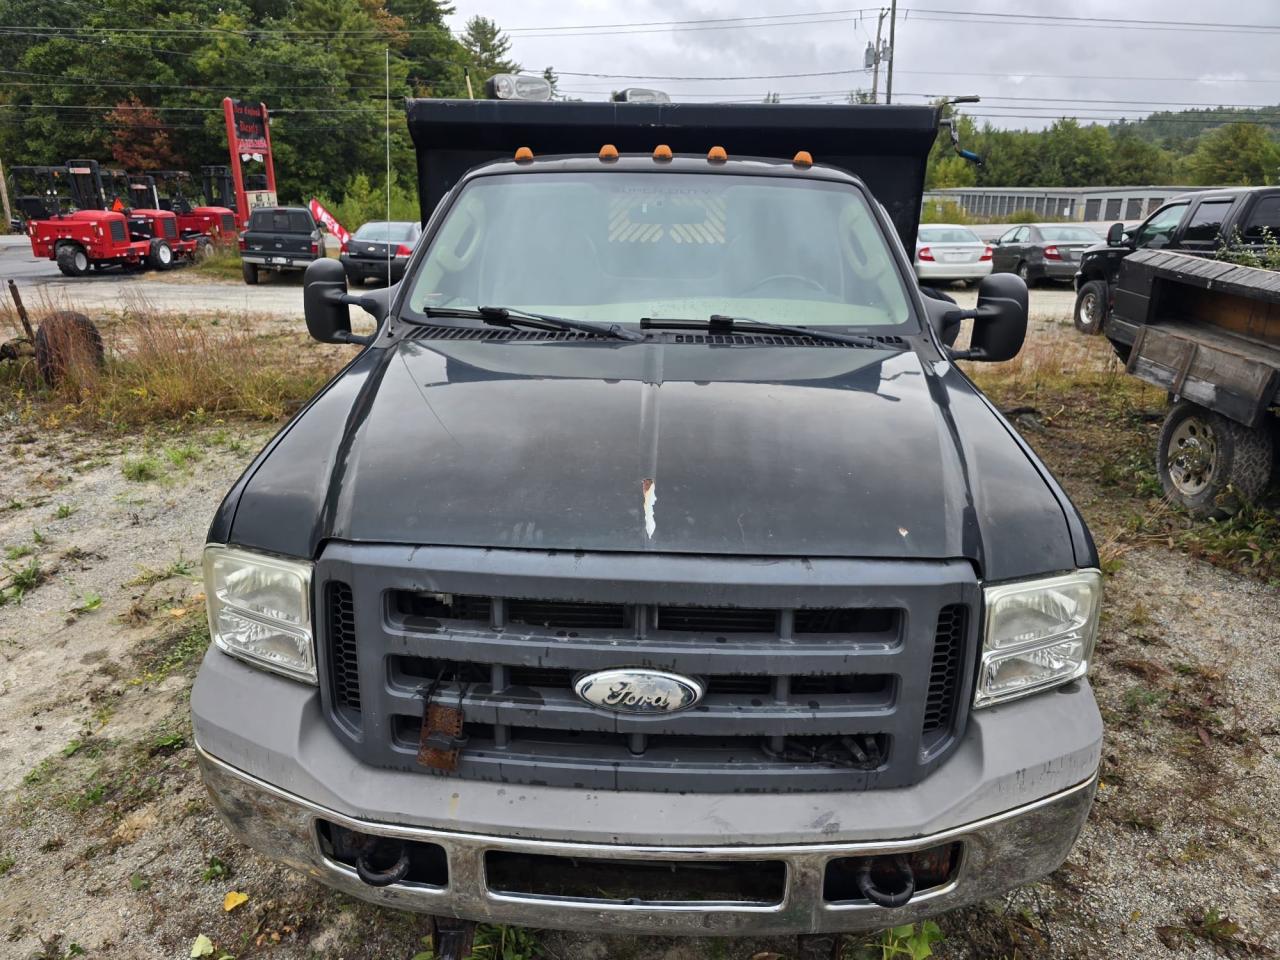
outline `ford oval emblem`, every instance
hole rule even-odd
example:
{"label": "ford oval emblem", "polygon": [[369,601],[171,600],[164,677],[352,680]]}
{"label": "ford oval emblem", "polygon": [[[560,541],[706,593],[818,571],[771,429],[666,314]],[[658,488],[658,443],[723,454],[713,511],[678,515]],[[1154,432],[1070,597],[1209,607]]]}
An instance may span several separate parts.
{"label": "ford oval emblem", "polygon": [[574,684],[575,691],[586,703],[621,713],[640,714],[661,714],[672,713],[691,707],[701,699],[705,689],[698,680],[673,673],[639,668],[621,668],[601,671],[580,677]]}

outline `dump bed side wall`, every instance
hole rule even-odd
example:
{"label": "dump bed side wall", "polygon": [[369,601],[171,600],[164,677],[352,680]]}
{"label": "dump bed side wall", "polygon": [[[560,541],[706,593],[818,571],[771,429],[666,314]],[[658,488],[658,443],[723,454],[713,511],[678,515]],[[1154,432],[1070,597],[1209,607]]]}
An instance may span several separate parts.
{"label": "dump bed side wall", "polygon": [[936,138],[938,117],[935,108],[861,105],[654,104],[428,100],[410,100],[407,104],[408,125],[417,150],[421,216],[424,224],[442,197],[468,169],[491,160],[510,159],[518,147],[527,146],[537,155],[594,154],[607,142],[623,153],[650,153],[657,144],[668,144],[676,153],[703,154],[713,145],[723,146],[731,157],[789,158],[806,149],[817,163],[833,165],[859,176],[887,210],[907,250],[913,249],[919,218],[927,156]]}
{"label": "dump bed side wall", "polygon": [[1280,405],[1280,273],[1161,250],[1142,250],[1123,261],[1113,309],[1103,329],[1112,340],[1131,345],[1126,369],[1133,375],[1251,427],[1260,423],[1268,407]]}

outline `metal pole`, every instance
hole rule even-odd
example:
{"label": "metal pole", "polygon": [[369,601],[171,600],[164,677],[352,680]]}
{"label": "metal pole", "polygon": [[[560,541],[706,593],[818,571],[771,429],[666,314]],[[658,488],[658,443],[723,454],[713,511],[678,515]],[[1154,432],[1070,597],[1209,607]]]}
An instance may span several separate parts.
{"label": "metal pole", "polygon": [[889,60],[887,69],[886,92],[886,103],[892,103],[894,62],[896,57],[895,35],[897,0],[892,0],[890,15],[889,50]]}
{"label": "metal pole", "polygon": [[8,233],[12,217],[4,169],[2,160],[0,162],[0,203],[2,203],[3,209],[4,221],[0,233]]}
{"label": "metal pole", "polygon": [[881,52],[881,39],[883,23],[887,14],[886,10],[882,9],[879,13],[875,43],[873,65],[873,72],[872,103],[878,103],[878,93]]}

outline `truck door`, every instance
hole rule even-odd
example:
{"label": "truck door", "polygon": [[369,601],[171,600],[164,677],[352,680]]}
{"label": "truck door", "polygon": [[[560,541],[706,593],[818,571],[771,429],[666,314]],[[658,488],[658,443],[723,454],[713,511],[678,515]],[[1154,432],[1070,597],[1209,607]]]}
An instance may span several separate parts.
{"label": "truck door", "polygon": [[1169,246],[1176,230],[1189,206],[1188,200],[1170,204],[1160,209],[1138,228],[1134,235],[1134,244],[1137,249],[1148,248],[1158,249]]}
{"label": "truck door", "polygon": [[1228,213],[1237,199],[1227,198],[1225,199],[1209,199],[1199,202],[1191,212],[1180,232],[1176,234],[1169,247],[1201,255],[1209,255],[1221,244],[1223,224],[1227,222]]}

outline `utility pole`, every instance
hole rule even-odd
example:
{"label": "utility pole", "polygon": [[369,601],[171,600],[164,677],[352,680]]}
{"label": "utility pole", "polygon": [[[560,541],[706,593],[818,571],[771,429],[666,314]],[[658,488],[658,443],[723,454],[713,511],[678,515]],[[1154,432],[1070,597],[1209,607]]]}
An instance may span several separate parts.
{"label": "utility pole", "polygon": [[0,203],[2,203],[4,219],[3,224],[0,224],[0,233],[8,233],[12,217],[3,164],[4,163],[0,162]]}
{"label": "utility pole", "polygon": [[886,103],[892,103],[893,79],[894,63],[896,56],[895,35],[897,0],[891,0],[889,42],[889,60],[887,70],[886,93]]}
{"label": "utility pole", "polygon": [[878,103],[878,92],[880,65],[884,52],[881,39],[883,23],[887,14],[886,10],[882,9],[879,13],[874,51],[873,70],[872,103]]}

